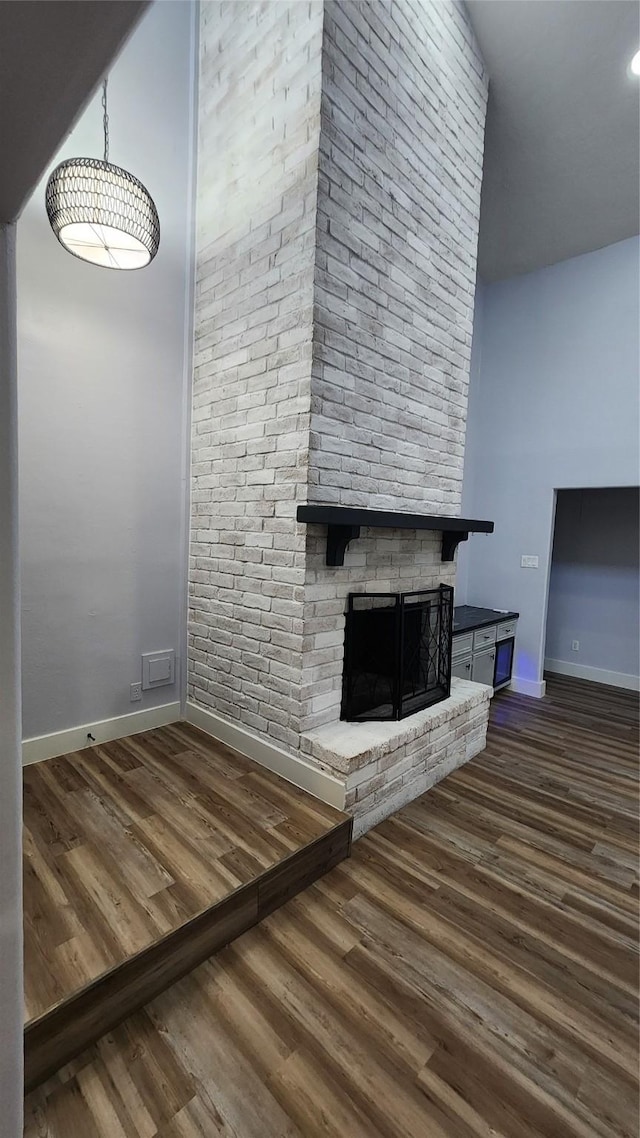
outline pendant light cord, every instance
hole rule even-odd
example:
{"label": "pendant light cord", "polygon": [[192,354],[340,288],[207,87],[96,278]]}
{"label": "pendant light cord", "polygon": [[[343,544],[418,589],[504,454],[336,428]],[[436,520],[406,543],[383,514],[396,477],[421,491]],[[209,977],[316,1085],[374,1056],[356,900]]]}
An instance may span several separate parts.
{"label": "pendant light cord", "polygon": [[108,78],[105,78],[103,82],[103,92],[102,97],[103,117],[104,139],[104,160],[107,164],[109,160],[109,122],[107,106],[107,90]]}

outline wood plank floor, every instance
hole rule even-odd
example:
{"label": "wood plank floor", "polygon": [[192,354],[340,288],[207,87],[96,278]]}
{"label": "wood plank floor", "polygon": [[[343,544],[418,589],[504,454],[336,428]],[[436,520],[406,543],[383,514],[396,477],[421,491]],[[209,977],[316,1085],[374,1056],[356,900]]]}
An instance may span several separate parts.
{"label": "wood plank floor", "polygon": [[488,750],[355,844],[352,857],[97,1043],[27,1099],[26,1138],[378,1138],[637,1138],[637,1054],[638,744],[636,695],[553,677],[543,702],[504,692],[493,701]]}
{"label": "wood plank floor", "polygon": [[40,1017],[106,972],[140,952],[327,833],[344,819],[343,815],[183,722],[26,767],[24,773],[25,1012],[27,1022]]}

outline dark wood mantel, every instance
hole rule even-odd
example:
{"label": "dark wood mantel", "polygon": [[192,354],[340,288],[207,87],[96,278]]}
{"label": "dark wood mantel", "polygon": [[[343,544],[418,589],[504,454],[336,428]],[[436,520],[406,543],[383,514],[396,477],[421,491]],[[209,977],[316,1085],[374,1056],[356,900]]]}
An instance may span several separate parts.
{"label": "dark wood mantel", "polygon": [[297,509],[297,521],[302,522],[327,525],[326,565],[339,566],[344,565],[344,556],[348,543],[359,536],[361,526],[376,528],[397,528],[438,531],[442,532],[442,561],[452,561],[459,542],[467,539],[470,532],[492,533],[495,525],[492,521],[378,510],[330,505],[299,505]]}

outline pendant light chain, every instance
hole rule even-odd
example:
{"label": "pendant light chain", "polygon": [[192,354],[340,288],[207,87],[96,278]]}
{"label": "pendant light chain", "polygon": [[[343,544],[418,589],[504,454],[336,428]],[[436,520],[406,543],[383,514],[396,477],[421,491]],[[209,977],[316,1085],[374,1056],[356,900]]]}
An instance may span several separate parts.
{"label": "pendant light chain", "polygon": [[105,78],[103,82],[103,93],[102,97],[103,117],[104,141],[104,160],[106,164],[109,160],[109,120],[107,106],[107,92],[108,78]]}

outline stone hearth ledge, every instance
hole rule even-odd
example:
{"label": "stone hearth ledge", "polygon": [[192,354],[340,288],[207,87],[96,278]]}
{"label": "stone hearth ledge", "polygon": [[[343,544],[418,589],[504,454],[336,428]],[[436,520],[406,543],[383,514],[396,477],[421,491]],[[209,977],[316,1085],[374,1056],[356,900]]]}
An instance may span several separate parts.
{"label": "stone hearth ledge", "polygon": [[350,723],[342,721],[317,728],[301,736],[300,752],[345,783],[345,807],[354,817],[354,836],[358,836],[422,793],[484,749],[492,687],[453,677],[450,698],[400,721]]}
{"label": "stone hearth ledge", "polygon": [[399,721],[338,722],[314,729],[301,736],[301,751],[338,774],[350,774],[365,765],[383,758],[401,747],[427,735],[433,743],[451,730],[451,722],[459,715],[488,702],[493,690],[485,685],[453,677],[451,681],[451,693],[449,698]]}

